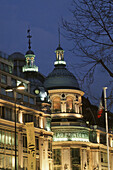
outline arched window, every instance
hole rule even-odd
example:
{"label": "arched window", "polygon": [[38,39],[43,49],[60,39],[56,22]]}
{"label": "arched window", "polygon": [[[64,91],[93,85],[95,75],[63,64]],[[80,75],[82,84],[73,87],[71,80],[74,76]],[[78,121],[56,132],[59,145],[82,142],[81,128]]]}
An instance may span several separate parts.
{"label": "arched window", "polygon": [[69,112],[73,112],[73,98],[71,97],[67,97],[66,100],[66,111]]}
{"label": "arched window", "polygon": [[53,100],[53,111],[56,112],[60,112],[61,110],[61,106],[60,97],[55,97]]}

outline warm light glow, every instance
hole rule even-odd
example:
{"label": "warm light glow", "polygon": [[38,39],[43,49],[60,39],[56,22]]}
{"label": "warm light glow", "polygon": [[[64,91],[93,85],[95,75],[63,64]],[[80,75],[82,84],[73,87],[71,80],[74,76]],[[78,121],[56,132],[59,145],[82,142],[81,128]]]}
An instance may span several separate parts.
{"label": "warm light glow", "polygon": [[25,87],[22,82],[18,87],[17,85],[17,89],[20,90],[24,90],[25,88]]}
{"label": "warm light glow", "polygon": [[61,64],[66,65],[66,62],[64,61],[56,61],[55,60],[54,65]]}
{"label": "warm light glow", "polygon": [[22,114],[22,112],[20,110],[19,117],[19,122],[22,123],[23,123],[22,117],[23,119]]}
{"label": "warm light glow", "polygon": [[15,158],[16,157],[12,156],[12,166],[14,169],[15,165]]}
{"label": "warm light glow", "polygon": [[12,89],[10,86],[8,86],[5,91],[8,92],[12,92],[13,91],[13,87]]}
{"label": "warm light glow", "polygon": [[75,116],[77,118],[83,118],[83,115],[78,113],[76,113]]}

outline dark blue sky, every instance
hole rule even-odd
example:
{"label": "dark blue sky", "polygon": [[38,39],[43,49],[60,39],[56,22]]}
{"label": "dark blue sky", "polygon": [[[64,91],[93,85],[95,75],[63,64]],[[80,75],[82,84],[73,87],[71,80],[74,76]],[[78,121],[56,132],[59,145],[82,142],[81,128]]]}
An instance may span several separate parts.
{"label": "dark blue sky", "polygon": [[[28,43],[27,36],[27,30],[29,25],[31,29],[32,39],[32,49],[36,55],[36,62],[39,67],[39,71],[46,75],[52,70],[51,67],[53,67],[53,63],[55,59],[55,54],[54,52],[58,45],[58,23],[61,23],[61,19],[62,17],[69,18],[70,14],[68,8],[70,6],[71,0],[18,0],[1,0],[0,3],[0,40],[1,38],[0,45],[0,51],[3,51],[9,54],[13,53],[18,51],[23,53],[24,54],[26,53],[28,46],[27,41]],[[61,35],[61,45],[62,47],[65,51],[65,60],[67,60],[72,57],[71,56],[72,54],[68,52],[69,46],[70,46],[68,41],[66,41]]]}
{"label": "dark blue sky", "polygon": [[[7,54],[11,54],[15,52],[22,52],[24,55],[28,49],[27,30],[29,25],[31,29],[32,39],[32,49],[34,52],[36,56],[36,64],[38,65],[39,69],[39,70],[42,74],[47,75],[53,70],[54,66],[53,64],[55,60],[55,54],[54,52],[58,46],[58,24],[61,23],[61,19],[62,17],[70,20],[72,16],[71,15],[68,9],[71,7],[71,0],[0,0],[0,51],[6,52]],[[78,78],[79,73],[75,66],[74,69],[71,69],[71,65],[75,64],[81,60],[78,56],[75,56],[68,50],[72,48],[72,42],[67,41],[62,35],[61,38],[61,47],[63,48],[65,52],[64,56],[67,63],[67,67],[74,73],[77,78]],[[104,77],[100,76],[97,71],[96,75],[98,76],[94,77],[97,79],[93,85],[92,86],[91,90],[94,95],[99,98],[102,90],[102,87],[106,85],[107,79],[107,75],[106,77],[104,72]],[[81,89],[85,90],[84,85]],[[61,30],[61,33],[63,33],[63,30]]]}

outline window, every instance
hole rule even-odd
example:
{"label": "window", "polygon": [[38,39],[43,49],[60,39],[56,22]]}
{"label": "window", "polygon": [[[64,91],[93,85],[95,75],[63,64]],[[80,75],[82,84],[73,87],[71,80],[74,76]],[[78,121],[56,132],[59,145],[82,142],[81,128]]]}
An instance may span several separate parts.
{"label": "window", "polygon": [[77,94],[75,97],[76,102],[77,101],[79,100],[79,96]]}
{"label": "window", "polygon": [[24,95],[24,101],[27,102],[28,102],[28,96]]}
{"label": "window", "polygon": [[107,163],[107,153],[101,152],[101,162],[103,163]]}
{"label": "window", "polygon": [[7,76],[2,74],[1,75],[1,83],[6,84],[7,84]]}
{"label": "window", "polygon": [[6,95],[6,93],[5,88],[2,88],[1,86],[1,93],[2,95]]}
{"label": "window", "polygon": [[12,109],[6,107],[5,110],[5,119],[10,120],[12,120]]}
{"label": "window", "polygon": [[12,73],[12,68],[13,67],[9,66],[9,73]]}
{"label": "window", "polygon": [[11,79],[11,85],[14,87],[16,87],[16,79],[12,78]]}
{"label": "window", "polygon": [[1,63],[1,70],[4,70],[4,65],[5,64]]}
{"label": "window", "polygon": [[39,139],[36,137],[35,141],[36,145],[36,150],[39,150]]}
{"label": "window", "polygon": [[100,133],[100,142],[101,144],[105,144],[106,146],[106,134]]}
{"label": "window", "polygon": [[53,104],[53,111],[57,112],[61,111],[61,106],[60,97],[56,97],[55,99],[54,97]]}
{"label": "window", "polygon": [[69,112],[73,112],[73,99],[71,97],[67,97],[66,100],[66,111]]}
{"label": "window", "polygon": [[4,119],[11,120],[12,120],[12,113],[13,113],[12,109],[7,107],[1,106],[0,107],[0,117]]}
{"label": "window", "polygon": [[71,148],[71,162],[72,170],[80,170],[80,149],[78,148]]}
{"label": "window", "polygon": [[25,136],[23,136],[23,147],[27,148],[27,137]]}
{"label": "window", "polygon": [[12,97],[13,97],[13,91],[11,92],[7,92],[7,96]]}
{"label": "window", "polygon": [[24,114],[24,118],[23,116],[24,119],[24,123],[29,122],[33,122],[33,115],[29,114]]}
{"label": "window", "polygon": [[4,64],[5,68],[5,71],[8,72],[8,65]]}
{"label": "window", "polygon": [[61,165],[61,149],[53,149],[53,153],[54,165]]}
{"label": "window", "polygon": [[34,98],[30,97],[30,104],[34,104]]}

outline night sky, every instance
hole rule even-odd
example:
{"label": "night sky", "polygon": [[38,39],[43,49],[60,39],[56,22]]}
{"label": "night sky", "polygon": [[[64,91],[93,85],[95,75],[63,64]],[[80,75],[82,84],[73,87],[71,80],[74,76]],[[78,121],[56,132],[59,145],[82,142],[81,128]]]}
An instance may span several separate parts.
{"label": "night sky", "polygon": [[[6,52],[7,54],[11,54],[14,52],[22,52],[24,55],[28,49],[27,30],[29,26],[31,30],[32,40],[31,38],[32,45],[31,45],[34,52],[36,56],[36,62],[39,67],[39,71],[46,75],[51,71],[52,71],[53,63],[55,59],[55,54],[54,52],[58,45],[58,25],[61,25],[61,19],[62,17],[69,18],[70,14],[68,8],[70,4],[71,0],[18,0],[1,0],[0,3],[0,40],[1,38],[0,45],[0,51]],[[65,60],[67,60],[71,57],[68,52],[69,46],[69,42],[64,39],[62,35],[61,37],[61,45],[62,47],[65,51]]]}
{"label": "night sky", "polygon": [[[36,65],[38,65],[39,69],[40,72],[46,76],[52,71],[54,67],[55,55],[55,51],[58,46],[59,39],[58,32],[58,25],[61,25],[61,19],[62,17],[66,19],[71,20],[71,15],[69,11],[69,8],[71,8],[71,0],[0,0],[0,51],[2,51],[10,55],[11,54],[15,52],[20,52],[24,54],[25,54],[28,49],[28,48],[27,30],[29,26],[31,30],[32,39],[31,40],[32,43],[31,46],[36,56]],[[68,41],[61,35],[61,46],[64,50],[65,51],[64,58],[70,71],[72,71],[77,78],[79,75],[78,70],[76,70],[76,67],[71,68],[72,65],[77,63],[80,62],[80,58],[79,58],[70,52],[68,51],[73,47],[72,42]],[[96,97],[99,98],[101,94],[102,88],[102,87],[106,85],[105,75],[104,78],[98,74],[98,69],[95,83],[92,86],[92,94],[96,94]],[[63,33],[63,29],[61,29],[61,34]],[[84,87],[81,88],[85,91]]]}

